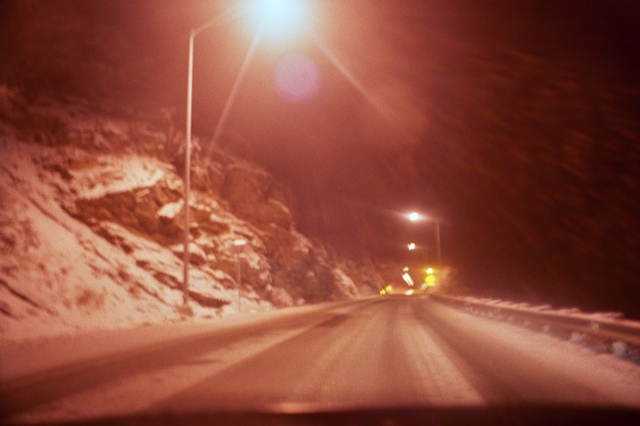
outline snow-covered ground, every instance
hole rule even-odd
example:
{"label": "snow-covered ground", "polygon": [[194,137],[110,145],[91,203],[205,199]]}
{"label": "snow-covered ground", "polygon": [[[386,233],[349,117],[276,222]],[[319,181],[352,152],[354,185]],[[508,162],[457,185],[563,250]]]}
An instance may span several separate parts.
{"label": "snow-covered ground", "polygon": [[457,296],[437,295],[438,298],[461,309],[480,316],[516,324],[565,338],[572,342],[582,344],[600,352],[608,352],[622,359],[640,364],[640,321],[626,319],[620,312],[583,312],[575,308],[554,309],[547,305],[532,305],[525,303],[518,303],[497,299],[468,296]]}
{"label": "snow-covered ground", "polygon": [[637,329],[640,333],[640,321],[625,319],[622,312],[583,312],[576,308],[561,308],[555,309],[548,305],[535,305],[492,298],[484,298],[472,296],[458,296],[456,297],[441,295],[451,300],[464,304],[465,302],[474,303],[480,306],[499,308],[503,308],[536,314],[537,313],[560,317],[570,317],[588,321],[623,325],[633,329]]}
{"label": "snow-covered ground", "polygon": [[[0,352],[0,362],[7,366],[5,380],[39,373],[58,366],[76,366],[82,374],[93,378],[92,361],[101,366],[101,358],[115,362],[104,364],[106,370],[117,367],[125,370],[116,378],[103,378],[96,372],[96,384],[20,413],[12,420],[49,422],[136,415],[141,413],[241,411],[270,411],[369,409],[384,407],[479,407],[510,402],[525,405],[553,404],[580,407],[621,407],[640,408],[640,366],[541,333],[486,319],[419,297],[390,297],[291,308],[242,316],[231,316],[214,321],[158,327],[153,326],[123,331],[107,331],[13,345]],[[175,360],[145,369],[140,362],[164,359]]]}
{"label": "snow-covered ground", "polygon": [[[0,340],[0,377],[3,381],[49,369],[142,348],[161,344],[178,338],[187,339],[202,333],[210,333],[219,330],[228,330],[258,323],[262,321],[323,310],[327,308],[327,304],[312,305],[257,312],[241,315],[235,314],[213,319],[191,319],[174,323],[152,324],[118,330],[99,330],[83,331],[73,334],[66,334],[47,336],[20,341]],[[336,302],[337,310],[341,302]]]}

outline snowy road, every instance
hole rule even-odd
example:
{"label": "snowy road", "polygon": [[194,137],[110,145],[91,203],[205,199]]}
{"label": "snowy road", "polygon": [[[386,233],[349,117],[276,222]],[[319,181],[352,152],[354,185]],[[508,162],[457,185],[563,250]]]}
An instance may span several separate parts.
{"label": "snowy road", "polygon": [[579,411],[623,407],[625,419],[636,416],[640,407],[640,367],[605,354],[597,354],[579,346],[513,326],[472,316],[427,298],[411,297],[382,297],[231,318],[208,323],[133,330],[78,337],[4,352],[0,394],[4,418],[14,421],[64,421],[99,417],[153,415],[160,413],[273,412],[283,413],[422,407],[444,407],[448,410],[503,406],[530,407],[570,407]]}

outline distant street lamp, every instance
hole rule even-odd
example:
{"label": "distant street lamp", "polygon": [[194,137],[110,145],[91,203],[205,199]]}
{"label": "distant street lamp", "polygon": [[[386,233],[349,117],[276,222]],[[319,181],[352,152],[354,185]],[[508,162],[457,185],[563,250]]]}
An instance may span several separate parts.
{"label": "distant street lamp", "polygon": [[441,271],[442,270],[441,249],[440,227],[440,221],[436,219],[435,223],[436,225],[436,237],[437,257],[438,267]]}
{"label": "distant street lamp", "polygon": [[[183,301],[182,312],[191,316],[193,312],[190,306],[189,299],[190,230],[190,211],[189,204],[191,181],[192,122],[193,88],[193,74],[194,42],[196,35],[211,27],[236,10],[230,9],[229,11],[214,18],[200,27],[191,29],[189,40],[186,124],[185,166],[184,187],[184,217],[183,284],[182,288],[183,294]],[[291,26],[295,15],[302,13],[302,10],[298,7],[298,3],[291,0],[264,0],[259,3],[254,3],[254,8],[245,11],[261,18],[258,36],[267,23],[274,28],[281,29],[286,26]],[[257,35],[252,47],[257,43]],[[216,129],[218,133],[220,129]]]}
{"label": "distant street lamp", "polygon": [[236,272],[237,294],[238,302],[237,300],[238,308],[238,313],[242,312],[241,311],[241,259],[240,254],[244,248],[247,243],[247,241],[243,239],[238,239],[233,242],[237,257],[236,260],[237,265]]}
{"label": "distant street lamp", "polygon": [[[442,268],[441,251],[440,224],[439,219],[435,219],[424,216],[415,211],[407,214],[406,216],[411,222],[415,222],[425,220],[429,220],[435,222],[435,235],[437,255],[437,259],[438,267],[441,271]],[[414,250],[416,245],[412,242],[409,246],[409,250]]]}

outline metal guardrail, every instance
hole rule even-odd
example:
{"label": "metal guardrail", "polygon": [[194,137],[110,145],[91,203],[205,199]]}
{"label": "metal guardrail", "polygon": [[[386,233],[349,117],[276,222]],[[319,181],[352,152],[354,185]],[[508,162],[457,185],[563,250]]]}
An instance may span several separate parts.
{"label": "metal guardrail", "polygon": [[640,322],[612,317],[600,317],[590,314],[552,310],[546,307],[532,307],[505,303],[489,303],[466,298],[433,294],[432,297],[441,302],[470,313],[488,318],[504,321],[575,342],[591,348],[599,352],[608,352],[620,358],[640,364]]}

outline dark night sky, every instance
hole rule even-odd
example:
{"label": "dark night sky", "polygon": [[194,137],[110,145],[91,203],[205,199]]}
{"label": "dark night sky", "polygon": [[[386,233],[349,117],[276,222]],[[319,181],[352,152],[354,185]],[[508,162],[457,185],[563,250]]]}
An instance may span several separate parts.
{"label": "dark night sky", "polygon": [[[434,260],[432,224],[409,224],[399,215],[413,208],[441,219],[443,258],[457,270],[457,279],[475,291],[509,298],[596,309],[619,309],[639,318],[640,282],[640,115],[640,7],[633,1],[521,0],[466,1],[462,0],[318,0],[306,32],[285,44],[263,39],[249,65],[218,143],[265,165],[291,190],[302,230],[348,249],[373,254],[382,260],[409,261],[403,245],[411,239],[424,246],[423,257]],[[46,90],[76,94],[151,112],[165,106],[174,107],[180,128],[184,120],[188,31],[239,2],[147,0],[120,1],[94,0],[15,0],[2,3],[2,55],[6,60],[0,77],[36,93]],[[209,141],[251,41],[251,31],[231,19],[199,35],[196,40],[194,130],[203,141]],[[312,94],[296,101],[285,97],[274,85],[274,73],[283,57],[293,52],[302,53],[315,65],[293,73],[302,83],[317,82]]]}

